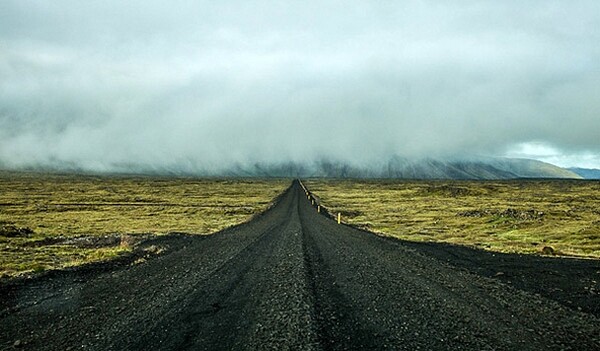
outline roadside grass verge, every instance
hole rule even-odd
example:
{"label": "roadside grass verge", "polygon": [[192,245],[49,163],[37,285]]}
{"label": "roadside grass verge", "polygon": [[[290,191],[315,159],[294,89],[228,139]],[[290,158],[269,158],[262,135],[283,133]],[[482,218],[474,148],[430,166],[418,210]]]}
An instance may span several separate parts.
{"label": "roadside grass verge", "polygon": [[[0,276],[11,276],[48,269],[61,268],[109,259],[130,251],[141,234],[158,235],[170,233],[210,234],[248,220],[253,216],[267,209],[273,199],[289,186],[289,180],[251,179],[207,179],[118,176],[107,177],[0,171]],[[130,244],[124,239],[134,237]]]}
{"label": "roadside grass verge", "polygon": [[340,180],[313,180],[303,182],[332,213],[341,212],[343,222],[367,229],[381,234],[414,241],[444,242],[477,247],[494,251],[517,253],[539,253],[572,256],[600,258],[600,182],[592,181],[560,180],[461,181],[440,181],[364,180],[360,181]]}

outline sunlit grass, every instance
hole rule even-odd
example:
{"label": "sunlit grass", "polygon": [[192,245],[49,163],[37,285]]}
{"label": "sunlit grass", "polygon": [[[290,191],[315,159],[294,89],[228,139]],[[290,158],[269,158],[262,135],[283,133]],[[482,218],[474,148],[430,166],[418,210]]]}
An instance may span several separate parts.
{"label": "sunlit grass", "polygon": [[559,180],[537,181],[532,180],[514,181],[355,181],[311,180],[305,182],[306,186],[321,198],[323,204],[333,212],[341,212],[344,221],[373,231],[407,240],[445,242],[479,247],[502,252],[540,253],[543,247],[551,247],[557,254],[592,257],[600,257],[600,182]]}
{"label": "sunlit grass", "polygon": [[95,248],[85,248],[69,245],[53,245],[31,246],[21,245],[14,241],[5,242],[0,243],[3,247],[1,251],[2,255],[0,262],[1,275],[16,275],[29,272],[37,272],[49,269],[61,268],[80,265],[86,263],[101,261],[114,258],[123,253],[129,252],[130,248],[115,246]]}
{"label": "sunlit grass", "polygon": [[32,229],[33,235],[13,237],[0,235],[0,275],[13,275],[21,273],[68,266],[111,258],[132,249],[128,247],[117,246],[86,248],[60,244],[41,244],[47,238],[133,234],[152,234],[157,235],[175,232],[195,234],[209,234],[248,220],[254,215],[267,209],[273,199],[289,185],[289,180],[200,179],[178,178],[128,177],[104,177],[6,172],[0,172],[0,225]]}

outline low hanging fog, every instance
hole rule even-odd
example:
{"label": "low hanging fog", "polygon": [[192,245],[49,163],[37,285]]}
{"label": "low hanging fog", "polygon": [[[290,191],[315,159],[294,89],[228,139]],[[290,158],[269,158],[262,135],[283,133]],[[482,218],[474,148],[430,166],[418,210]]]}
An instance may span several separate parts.
{"label": "low hanging fog", "polygon": [[396,155],[411,158],[451,158],[489,156],[531,157],[567,166],[600,167],[600,2],[596,1],[401,1],[61,1],[12,1],[0,2],[0,167],[12,169],[35,167],[97,171],[126,171],[145,170],[199,172],[217,172],[239,165],[260,163],[307,162],[324,159],[367,165]]}

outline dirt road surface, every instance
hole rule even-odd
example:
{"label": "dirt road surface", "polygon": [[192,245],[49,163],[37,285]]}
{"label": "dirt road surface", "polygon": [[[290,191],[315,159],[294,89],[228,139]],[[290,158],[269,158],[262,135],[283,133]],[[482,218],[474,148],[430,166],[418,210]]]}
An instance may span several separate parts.
{"label": "dirt road surface", "polygon": [[[600,319],[593,309],[582,309],[553,298],[543,284],[528,284],[540,290],[512,284],[504,277],[522,269],[518,262],[501,265],[502,273],[496,277],[488,259],[485,267],[467,267],[479,264],[464,252],[459,264],[454,265],[446,249],[416,246],[366,233],[337,223],[317,213],[308,200],[298,182],[294,183],[273,208],[250,222],[210,236],[163,239],[169,249],[163,254],[142,263],[124,262],[100,265],[85,269],[49,274],[33,279],[9,283],[0,288],[0,349],[59,350],[355,350],[378,349],[403,350],[600,350]],[[564,260],[564,265],[551,262],[555,271],[575,265],[592,279],[596,273],[600,279],[600,266],[597,261]]]}

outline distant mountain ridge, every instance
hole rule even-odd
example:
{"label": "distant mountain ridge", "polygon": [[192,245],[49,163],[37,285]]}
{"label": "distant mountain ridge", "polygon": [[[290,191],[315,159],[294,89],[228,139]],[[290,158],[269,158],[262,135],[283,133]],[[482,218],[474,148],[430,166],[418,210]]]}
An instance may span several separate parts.
{"label": "distant mountain ridge", "polygon": [[304,164],[291,162],[279,164],[256,164],[249,166],[238,166],[225,173],[230,176],[298,177],[356,178],[386,178],[409,179],[447,179],[482,180],[532,178],[558,178],[581,179],[581,176],[571,171],[541,161],[526,159],[492,158],[457,161],[445,161],[433,159],[410,160],[402,157],[393,157],[389,161],[369,166],[357,166],[342,162],[320,161],[309,164]]}
{"label": "distant mountain ridge", "polygon": [[[19,169],[26,171],[34,171],[89,174],[110,174],[209,177],[268,177],[301,178],[315,177],[338,178],[446,179],[467,180],[494,180],[528,178],[547,178],[578,179],[591,176],[587,172],[579,173],[537,160],[504,158],[480,158],[445,160],[430,158],[412,159],[395,156],[385,161],[361,164],[323,159],[305,162],[289,162],[239,163],[235,165],[207,169],[191,162],[180,165],[176,163],[169,166],[161,166],[132,163],[109,164],[101,170],[92,170],[79,167],[73,163],[61,163],[54,166],[36,166]],[[10,169],[1,166],[0,169]]]}
{"label": "distant mountain ridge", "polygon": [[566,168],[569,170],[579,175],[585,179],[600,179],[600,169],[579,168],[575,167],[573,168]]}

